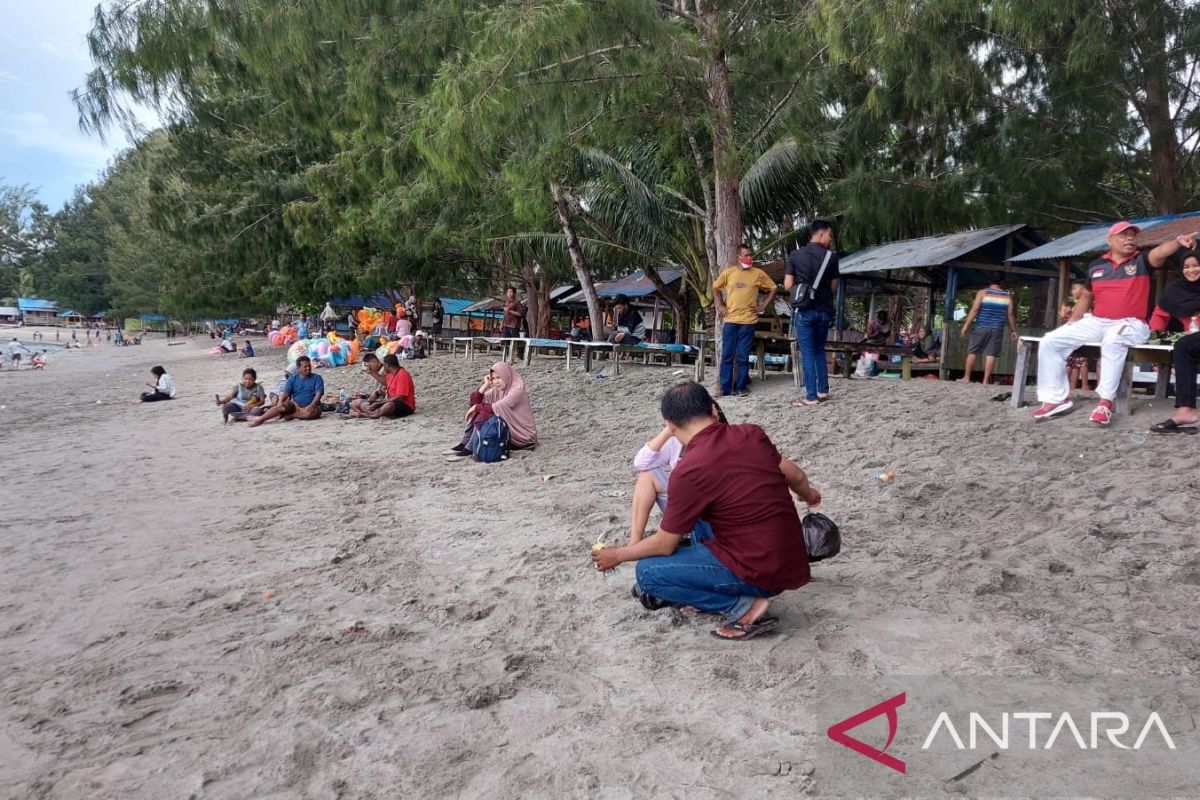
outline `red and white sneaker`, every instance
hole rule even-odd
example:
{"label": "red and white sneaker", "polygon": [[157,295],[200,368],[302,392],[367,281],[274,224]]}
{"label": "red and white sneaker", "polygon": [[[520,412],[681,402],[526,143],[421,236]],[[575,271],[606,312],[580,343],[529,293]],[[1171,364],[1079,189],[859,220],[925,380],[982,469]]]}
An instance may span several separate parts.
{"label": "red and white sneaker", "polygon": [[1101,426],[1108,426],[1111,422],[1113,414],[1111,403],[1108,401],[1101,401],[1100,403],[1092,413],[1090,417],[1090,421],[1095,424]]}
{"label": "red and white sneaker", "polygon": [[1072,400],[1068,399],[1058,403],[1043,403],[1033,414],[1033,420],[1039,421],[1070,412],[1073,408]]}

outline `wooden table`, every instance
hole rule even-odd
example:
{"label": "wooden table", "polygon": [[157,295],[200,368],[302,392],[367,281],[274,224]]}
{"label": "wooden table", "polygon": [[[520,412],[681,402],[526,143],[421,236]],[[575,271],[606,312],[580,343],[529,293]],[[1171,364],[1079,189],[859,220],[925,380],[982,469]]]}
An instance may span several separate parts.
{"label": "wooden table", "polygon": [[900,357],[901,380],[906,381],[911,379],[913,355],[910,348],[893,345],[884,345],[865,342],[847,342],[827,341],[825,345],[825,351],[846,354],[843,365],[843,377],[850,378],[853,370],[850,356],[869,352],[889,357],[896,356]]}
{"label": "wooden table", "polygon": [[[1128,348],[1122,378],[1118,385],[1117,395],[1114,399],[1114,409],[1117,414],[1127,415],[1131,413],[1129,399],[1132,387],[1133,367],[1135,363],[1150,362],[1160,365],[1156,379],[1154,398],[1166,399],[1171,378],[1173,359],[1173,345],[1146,344]],[[1019,340],[1012,395],[1009,403],[1014,409],[1024,406],[1024,388],[1028,378],[1031,355],[1045,337],[1021,336]],[[1076,352],[1094,358],[1100,358],[1100,343],[1089,343],[1078,348]]]}

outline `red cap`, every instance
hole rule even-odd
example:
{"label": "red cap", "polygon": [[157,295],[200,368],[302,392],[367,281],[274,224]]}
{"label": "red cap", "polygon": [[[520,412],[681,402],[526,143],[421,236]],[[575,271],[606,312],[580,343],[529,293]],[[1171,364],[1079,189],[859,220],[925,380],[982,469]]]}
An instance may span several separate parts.
{"label": "red cap", "polygon": [[1140,228],[1137,226],[1127,221],[1121,221],[1116,223],[1109,228],[1107,236],[1110,237],[1117,235],[1127,230],[1132,229],[1135,234],[1140,233]]}

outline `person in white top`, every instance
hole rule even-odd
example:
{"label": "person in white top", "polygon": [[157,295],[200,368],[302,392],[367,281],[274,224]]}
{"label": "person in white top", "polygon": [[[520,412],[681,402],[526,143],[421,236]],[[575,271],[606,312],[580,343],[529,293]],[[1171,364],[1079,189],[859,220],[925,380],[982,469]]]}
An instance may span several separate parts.
{"label": "person in white top", "polygon": [[135,403],[152,402],[173,399],[176,393],[174,384],[170,376],[162,366],[154,366],[151,371],[156,378],[155,382],[149,382],[145,384],[154,391],[143,393]]}
{"label": "person in white top", "polygon": [[16,369],[20,366],[20,362],[22,357],[22,353],[26,353],[30,352],[15,336],[8,347],[12,368]]}
{"label": "person in white top", "polygon": [[[633,459],[633,467],[638,473],[631,505],[629,544],[635,544],[644,537],[651,510],[657,504],[661,513],[665,513],[668,496],[668,487],[670,475],[683,453],[683,446],[665,426],[657,435],[642,447]],[[728,420],[718,406],[719,420],[724,423]]]}

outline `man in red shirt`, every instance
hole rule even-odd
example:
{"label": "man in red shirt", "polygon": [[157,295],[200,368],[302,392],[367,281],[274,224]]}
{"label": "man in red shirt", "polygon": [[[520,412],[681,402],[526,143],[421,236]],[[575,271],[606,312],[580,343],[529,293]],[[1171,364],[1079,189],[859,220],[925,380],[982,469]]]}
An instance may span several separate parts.
{"label": "man in red shirt", "polygon": [[[660,409],[670,431],[684,446],[683,454],[671,476],[669,504],[657,532],[631,546],[601,549],[592,554],[597,568],[605,571],[627,561],[638,561],[634,594],[649,610],[675,604],[725,616],[726,623],[712,633],[722,639],[749,639],[778,625],[778,618],[766,616],[770,597],[807,584],[810,575],[801,522],[789,490],[812,508],[822,500],[801,469],[780,454],[759,426],[720,423],[717,408],[706,388],[692,381],[674,387],[664,395]],[[693,533],[691,546],[679,547],[685,533]]]}
{"label": "man in red shirt", "polygon": [[393,354],[386,355],[383,361],[385,374],[386,398],[358,406],[356,415],[368,418],[377,419],[387,417],[405,417],[415,412],[415,387],[410,373],[400,365],[399,359]]}
{"label": "man in red shirt", "polygon": [[1070,321],[1046,334],[1039,347],[1037,396],[1041,406],[1032,414],[1035,420],[1044,420],[1070,411],[1073,407],[1069,394],[1066,359],[1078,346],[1100,342],[1101,348],[1100,377],[1097,390],[1101,400],[1089,419],[1097,425],[1107,426],[1113,417],[1113,401],[1122,378],[1128,348],[1148,342],[1149,328],[1145,321],[1148,315],[1152,269],[1158,269],[1181,248],[1195,247],[1195,236],[1177,237],[1147,252],[1139,252],[1136,238],[1141,229],[1125,220],[1110,226],[1107,238],[1109,251],[1089,265],[1083,294],[1076,302]]}

